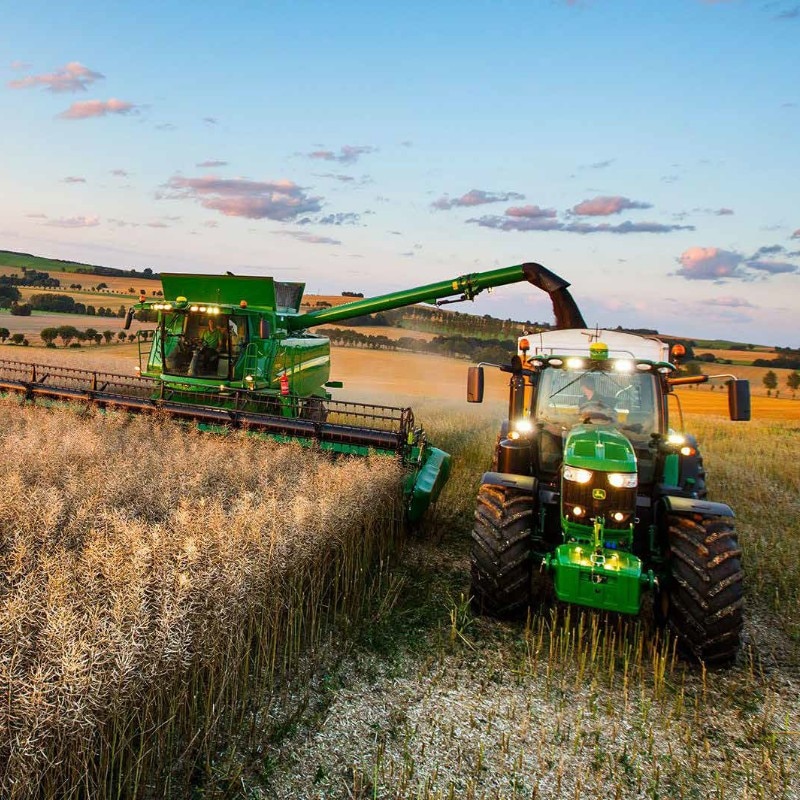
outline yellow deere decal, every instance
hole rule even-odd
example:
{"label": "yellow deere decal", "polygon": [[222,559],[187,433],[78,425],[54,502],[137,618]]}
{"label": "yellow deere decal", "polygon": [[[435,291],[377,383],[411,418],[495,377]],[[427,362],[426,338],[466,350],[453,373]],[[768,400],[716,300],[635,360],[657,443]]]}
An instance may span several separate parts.
{"label": "yellow deere decal", "polygon": [[592,490],[592,499],[602,500],[606,499],[606,492],[604,489],[596,488]]}

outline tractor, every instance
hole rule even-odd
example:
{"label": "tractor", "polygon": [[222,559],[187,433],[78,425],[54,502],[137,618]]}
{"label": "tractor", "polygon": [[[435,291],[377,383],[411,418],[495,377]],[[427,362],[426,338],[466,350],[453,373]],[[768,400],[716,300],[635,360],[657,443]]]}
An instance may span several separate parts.
{"label": "tractor", "polygon": [[[478,495],[471,546],[471,597],[477,611],[505,618],[549,600],[633,616],[641,611],[646,592],[651,592],[655,621],[669,629],[686,653],[710,665],[733,661],[739,648],[743,621],[741,555],[733,525],[734,513],[727,504],[708,501],[703,460],[696,438],[684,432],[680,403],[673,387],[710,380],[708,376],[681,376],[675,363],[683,347],[675,344],[671,357],[668,344],[654,337],[587,328],[573,304],[569,304],[556,330],[521,336],[511,364],[497,367],[510,374],[508,416],[498,435],[491,470],[483,475]],[[727,381],[730,419],[750,419],[749,383],[730,376],[715,376]],[[468,401],[483,400],[484,364],[469,368]]]}

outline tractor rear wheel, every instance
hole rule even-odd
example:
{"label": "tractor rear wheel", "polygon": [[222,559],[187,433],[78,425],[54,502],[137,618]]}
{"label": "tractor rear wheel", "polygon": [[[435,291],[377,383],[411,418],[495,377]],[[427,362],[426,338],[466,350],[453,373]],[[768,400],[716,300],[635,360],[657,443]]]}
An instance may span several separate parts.
{"label": "tractor rear wheel", "polygon": [[668,627],[677,637],[681,648],[709,665],[733,662],[739,649],[743,620],[743,575],[736,536],[731,518],[709,515],[671,513],[667,518],[669,576],[657,592],[655,599],[655,612],[657,620]]}
{"label": "tractor rear wheel", "polygon": [[484,483],[479,489],[472,539],[471,573],[473,578],[471,590],[473,607],[477,612],[499,617],[508,617],[525,610],[531,602],[531,531],[533,516],[533,498],[530,492]]}

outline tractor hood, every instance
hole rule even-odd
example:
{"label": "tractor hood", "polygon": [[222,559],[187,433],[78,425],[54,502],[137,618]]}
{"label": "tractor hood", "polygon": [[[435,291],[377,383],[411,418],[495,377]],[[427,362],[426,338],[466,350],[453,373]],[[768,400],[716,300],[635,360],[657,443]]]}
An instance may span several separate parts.
{"label": "tractor hood", "polygon": [[565,450],[564,465],[595,471],[629,473],[637,473],[637,461],[633,446],[628,439],[613,427],[593,425],[578,425],[572,429],[568,435]]}

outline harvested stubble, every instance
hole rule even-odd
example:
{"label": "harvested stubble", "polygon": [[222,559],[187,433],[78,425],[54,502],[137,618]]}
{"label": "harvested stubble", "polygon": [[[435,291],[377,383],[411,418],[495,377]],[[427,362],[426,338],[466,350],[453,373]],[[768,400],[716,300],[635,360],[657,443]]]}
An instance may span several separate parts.
{"label": "harvested stubble", "polygon": [[399,466],[388,458],[332,462],[316,453],[239,434],[223,437],[201,434],[163,419],[21,406],[10,399],[0,401],[0,659],[0,796],[4,798],[186,796],[188,782],[210,768],[221,741],[244,734],[302,648],[324,639],[326,627],[340,617],[355,617],[365,593],[358,588],[377,553],[390,546],[399,518]]}

